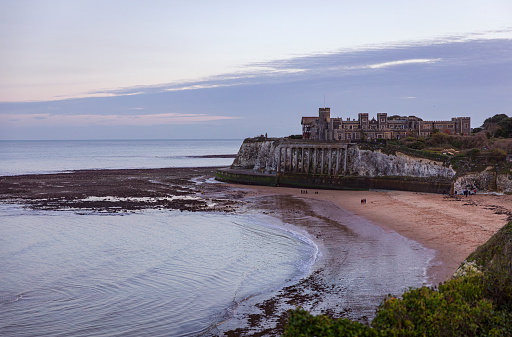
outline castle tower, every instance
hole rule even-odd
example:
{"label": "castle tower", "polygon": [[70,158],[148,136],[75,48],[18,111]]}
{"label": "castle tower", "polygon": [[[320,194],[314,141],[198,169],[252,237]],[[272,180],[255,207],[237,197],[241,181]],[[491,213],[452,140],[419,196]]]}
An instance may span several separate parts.
{"label": "castle tower", "polygon": [[329,140],[329,127],[331,119],[330,118],[330,108],[319,108],[318,132],[318,139],[321,140]]}
{"label": "castle tower", "polygon": [[378,120],[379,129],[387,129],[387,113],[377,113],[377,122]]}
{"label": "castle tower", "polygon": [[369,128],[369,114],[367,113],[359,113],[358,116],[359,125],[360,129],[364,130],[368,130]]}

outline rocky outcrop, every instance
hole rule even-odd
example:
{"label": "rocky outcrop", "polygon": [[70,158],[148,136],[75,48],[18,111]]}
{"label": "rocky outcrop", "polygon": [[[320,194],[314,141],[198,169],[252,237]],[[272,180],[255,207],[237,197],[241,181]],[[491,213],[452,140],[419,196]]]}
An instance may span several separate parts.
{"label": "rocky outcrop", "polygon": [[357,147],[353,147],[349,149],[348,164],[348,175],[367,177],[390,176],[402,176],[426,178],[431,177],[446,179],[452,179],[456,173],[451,167],[445,167],[442,162],[422,158],[414,157],[398,152],[393,155],[383,153],[379,150],[372,151],[368,150],[361,150]]}
{"label": "rocky outcrop", "polygon": [[[351,146],[348,150],[346,175],[365,177],[400,176],[418,177],[423,178],[431,177],[447,179],[452,179],[456,173],[451,167],[445,167],[442,162],[422,158],[414,157],[398,152],[395,154],[386,154],[378,150],[373,151],[360,149],[356,146]],[[294,144],[300,149],[300,143],[295,143],[291,141],[283,139],[276,139],[256,141],[253,139],[246,139],[242,145],[231,167],[235,169],[246,169],[262,173],[275,173],[278,169],[278,163],[279,158],[277,150]],[[294,163],[296,155],[299,165],[302,159],[301,153],[293,153],[287,148],[286,154]],[[333,152],[331,162],[335,160],[334,156],[338,156],[337,152]],[[324,160],[326,163],[330,160],[326,157]],[[319,148],[326,145],[319,144]],[[325,152],[325,157],[329,154]],[[310,147],[315,145],[308,144]],[[284,149],[282,155],[285,153]]]}
{"label": "rocky outcrop", "polygon": [[264,172],[266,173],[275,172],[277,168],[277,155],[276,150],[283,141],[279,139],[275,139],[256,141],[248,139],[243,142],[235,159],[231,167],[235,169],[249,169],[258,172]]}
{"label": "rocky outcrop", "polygon": [[490,166],[481,172],[474,172],[465,174],[457,178],[454,183],[454,191],[460,193],[465,190],[477,190],[477,192],[485,192],[512,193],[512,172],[496,172],[495,167]]}

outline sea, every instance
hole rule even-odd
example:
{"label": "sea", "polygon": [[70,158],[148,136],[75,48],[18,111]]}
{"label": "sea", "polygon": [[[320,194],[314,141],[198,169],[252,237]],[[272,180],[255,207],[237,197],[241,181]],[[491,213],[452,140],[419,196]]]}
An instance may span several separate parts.
{"label": "sea", "polygon": [[[223,323],[230,321],[240,304],[254,297],[271,294],[306,277],[322,255],[321,246],[303,230],[277,218],[256,212],[244,212],[237,214],[151,210],[119,214],[87,212],[35,210],[17,204],[1,203],[0,208],[0,336],[205,336],[215,334]],[[108,169],[228,166],[234,160],[223,156],[237,153],[243,140],[99,140],[95,141],[0,141],[0,176],[65,172],[81,169]],[[345,271],[340,271],[351,283],[360,284],[371,279],[370,288],[378,284],[384,285],[401,270],[399,287],[419,285],[425,278],[424,270],[430,258],[413,243],[403,243],[398,254],[396,242],[374,231],[363,235],[347,229],[347,241],[338,243],[359,254],[347,259]],[[368,259],[376,246],[380,247],[376,258]],[[361,270],[362,261],[372,263]],[[378,269],[382,274],[371,274]]]}
{"label": "sea", "polygon": [[62,172],[87,169],[121,169],[144,168],[189,167],[228,166],[233,162],[233,158],[207,158],[213,155],[235,155],[238,151],[243,140],[70,140],[40,141],[26,140],[28,141],[0,141],[0,176],[11,175]]}

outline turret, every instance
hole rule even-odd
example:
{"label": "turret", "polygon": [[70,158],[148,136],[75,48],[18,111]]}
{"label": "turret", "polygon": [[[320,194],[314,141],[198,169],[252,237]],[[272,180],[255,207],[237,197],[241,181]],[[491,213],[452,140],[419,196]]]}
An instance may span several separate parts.
{"label": "turret", "polygon": [[329,135],[330,114],[330,108],[319,108],[318,132],[318,139],[321,140],[328,140],[329,138],[328,133]]}

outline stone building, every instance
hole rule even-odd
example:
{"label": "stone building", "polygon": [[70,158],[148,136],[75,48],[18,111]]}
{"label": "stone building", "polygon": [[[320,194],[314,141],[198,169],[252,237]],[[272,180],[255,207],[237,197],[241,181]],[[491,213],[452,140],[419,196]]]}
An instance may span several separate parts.
{"label": "stone building", "polygon": [[370,118],[368,113],[359,113],[357,119],[330,118],[330,108],[319,108],[319,117],[302,117],[302,135],[303,139],[309,139],[329,141],[337,140],[347,142],[359,141],[364,139],[368,140],[379,139],[399,139],[412,134],[418,135],[424,137],[430,137],[435,130],[449,134],[469,135],[471,131],[470,126],[470,117],[460,117],[452,118],[451,121],[426,121],[414,116],[405,117],[399,116],[392,116],[388,117],[386,113],[377,113],[377,118]]}

